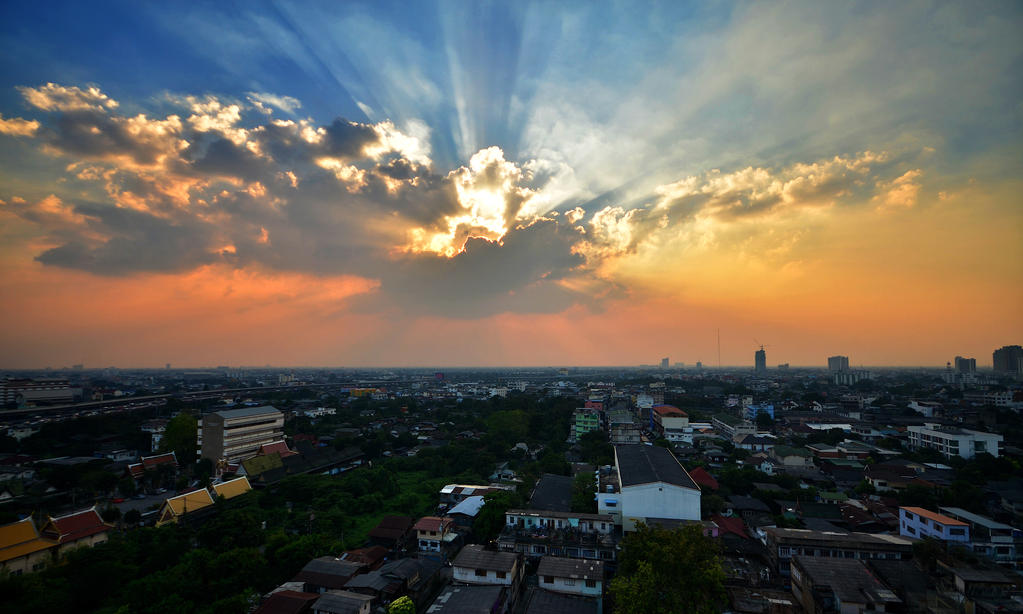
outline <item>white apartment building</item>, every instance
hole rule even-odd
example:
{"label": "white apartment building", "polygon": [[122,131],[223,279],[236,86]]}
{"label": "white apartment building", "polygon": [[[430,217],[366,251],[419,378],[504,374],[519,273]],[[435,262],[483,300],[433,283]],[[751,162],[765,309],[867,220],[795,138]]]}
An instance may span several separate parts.
{"label": "white apartment building", "polygon": [[939,511],[948,516],[968,523],[970,527],[971,548],[973,552],[991,559],[997,563],[1017,570],[1023,568],[1023,553],[1017,548],[1017,544],[1023,543],[1023,532],[1011,526],[963,509],[954,507],[940,507]]}
{"label": "white apartment building", "polygon": [[215,463],[221,459],[225,459],[229,462],[241,461],[256,455],[261,446],[283,440],[284,415],[273,406],[260,406],[214,412],[203,416],[198,425],[198,439],[197,446],[199,458],[208,458]]}
{"label": "white apartment building", "polygon": [[1000,449],[1003,439],[1001,435],[928,423],[923,426],[909,426],[907,430],[909,437],[908,446],[912,449],[930,448],[938,451],[947,457],[959,456],[966,459],[972,458],[978,453],[987,453],[996,457],[1000,456]]}
{"label": "white apartment building", "polygon": [[970,540],[969,524],[960,520],[919,507],[900,507],[900,520],[899,524],[900,536],[918,539],[927,537],[947,542],[967,544]]}

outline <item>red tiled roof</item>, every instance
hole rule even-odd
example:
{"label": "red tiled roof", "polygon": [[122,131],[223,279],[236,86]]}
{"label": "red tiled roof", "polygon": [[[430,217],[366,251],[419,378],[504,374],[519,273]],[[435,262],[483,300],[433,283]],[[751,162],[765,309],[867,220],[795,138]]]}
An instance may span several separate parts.
{"label": "red tiled roof", "polygon": [[289,449],[285,441],[279,441],[268,444],[265,444],[260,447],[259,455],[266,455],[274,453],[278,453],[283,458],[284,458],[296,455],[298,453]]}
{"label": "red tiled roof", "polygon": [[449,527],[453,524],[450,519],[437,517],[428,517],[430,516],[421,518],[414,526],[413,529],[417,531],[443,531],[445,527]]}
{"label": "red tiled roof", "polygon": [[104,523],[97,511],[93,508],[56,518],[51,518],[59,534],[59,541],[64,544],[110,530],[110,526]]}
{"label": "red tiled roof", "polygon": [[720,534],[731,533],[743,538],[750,539],[745,529],[745,526],[741,518],[735,517],[729,518],[719,515],[715,515],[710,519],[720,527]]}
{"label": "red tiled roof", "polygon": [[168,452],[168,453],[147,457],[142,457],[141,463],[145,469],[151,469],[164,464],[172,463],[177,466],[177,461],[174,452]]}
{"label": "red tiled roof", "polygon": [[688,417],[687,413],[672,405],[655,405],[651,409],[662,416],[675,416]]}
{"label": "red tiled roof", "polygon": [[920,507],[902,507],[902,509],[946,526],[968,526],[967,523]]}
{"label": "red tiled roof", "polygon": [[284,590],[273,593],[253,614],[303,614],[311,611],[313,603],[321,596],[315,593],[310,593],[287,590]]}
{"label": "red tiled roof", "polygon": [[715,478],[709,474],[706,470],[701,467],[698,467],[689,472],[690,477],[698,484],[717,491],[719,489],[719,485]]}

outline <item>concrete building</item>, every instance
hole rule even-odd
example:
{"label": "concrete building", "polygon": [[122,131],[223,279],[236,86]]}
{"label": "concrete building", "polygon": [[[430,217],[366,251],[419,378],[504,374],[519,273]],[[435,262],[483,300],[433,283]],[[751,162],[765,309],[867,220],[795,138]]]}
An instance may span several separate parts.
{"label": "concrete building", "polygon": [[557,512],[528,509],[511,509],[506,512],[506,524],[498,539],[499,548],[503,551],[520,553],[532,557],[551,555],[562,557],[612,560],[616,558],[617,537],[614,516],[571,512]]}
{"label": "concrete building", "polygon": [[614,515],[616,524],[621,524],[624,531],[633,531],[638,522],[649,524],[649,519],[700,520],[700,489],[672,453],[665,448],[649,445],[624,445],[615,447],[615,467],[600,471],[600,489],[597,494],[598,514]]}
{"label": "concrete building", "polygon": [[827,359],[828,366],[828,370],[832,372],[840,372],[849,370],[849,358],[846,356],[836,355],[838,356],[832,356]]}
{"label": "concrete building", "polygon": [[784,576],[789,574],[791,558],[799,555],[822,557],[866,560],[871,559],[901,560],[912,558],[912,541],[903,537],[891,535],[853,532],[849,533],[770,527],[764,529],[769,559],[776,570]]}
{"label": "concrete building", "polygon": [[483,545],[473,544],[464,546],[452,562],[452,581],[468,584],[500,585],[510,587],[514,590],[519,584],[523,575],[524,569],[520,555],[510,552],[486,550]]}
{"label": "concrete building", "polygon": [[755,352],[755,369],[756,373],[761,374],[765,374],[767,370],[766,353],[762,346],[761,348]]}
{"label": "concrete building", "polygon": [[215,463],[221,459],[225,459],[229,462],[237,462],[256,455],[261,446],[283,440],[284,415],[271,405],[214,412],[203,416],[198,425],[198,458],[208,458]]}
{"label": "concrete building", "polygon": [[21,405],[39,402],[50,403],[71,403],[76,396],[81,396],[81,388],[72,388],[68,380],[63,378],[8,378],[0,382],[0,405]]}
{"label": "concrete building", "polygon": [[600,598],[603,592],[604,570],[604,565],[602,561],[545,556],[541,559],[537,569],[538,583],[539,587],[546,590],[588,597]]}
{"label": "concrete building", "polygon": [[966,459],[973,458],[976,454],[987,453],[996,457],[1000,456],[1000,449],[1003,439],[1001,435],[928,423],[923,426],[911,426],[907,427],[909,449],[929,448],[937,450],[947,457],[959,456]]}
{"label": "concrete building", "polygon": [[671,405],[654,405],[650,413],[650,429],[655,435],[662,437],[675,444],[693,444],[693,431],[689,424],[689,418],[687,413]]}
{"label": "concrete building", "polygon": [[954,365],[955,371],[961,374],[972,374],[976,373],[976,358],[967,358],[960,356],[956,356],[954,360]]}
{"label": "concrete building", "polygon": [[1023,373],[1023,347],[1016,345],[1005,346],[993,352],[993,368],[996,373],[1005,374],[1013,374],[1018,375]]}
{"label": "concrete building", "polygon": [[1000,565],[1019,570],[1023,567],[1023,550],[1016,544],[1023,544],[1023,531],[1006,524],[995,521],[990,518],[955,507],[939,507],[940,512],[947,516],[964,522],[969,525],[970,549],[975,553],[991,559]]}
{"label": "concrete building", "polygon": [[947,542],[965,544],[970,542],[969,524],[960,520],[919,507],[900,507],[899,520],[899,532],[901,536],[915,539],[932,538]]}
{"label": "concrete building", "polygon": [[587,432],[601,430],[599,410],[588,408],[580,408],[574,411],[570,437],[573,442],[578,441],[579,438]]}
{"label": "concrete building", "polygon": [[878,612],[901,611],[902,602],[891,589],[884,585],[863,561],[799,556],[793,558],[790,565],[791,586],[793,595],[800,603],[807,614],[823,614],[827,613],[856,614],[867,612]]}

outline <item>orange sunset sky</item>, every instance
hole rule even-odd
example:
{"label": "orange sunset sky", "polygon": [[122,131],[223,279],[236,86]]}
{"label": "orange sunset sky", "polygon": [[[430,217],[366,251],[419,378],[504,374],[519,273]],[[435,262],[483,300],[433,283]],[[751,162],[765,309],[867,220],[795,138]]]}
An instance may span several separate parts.
{"label": "orange sunset sky", "polygon": [[823,365],[828,355],[846,354],[854,365],[943,365],[957,355],[976,357],[983,368],[997,347],[1023,340],[1023,12],[1017,3],[915,3],[819,6],[815,3],[674,4],[643,12],[630,5],[469,4],[439,2],[402,7],[383,4],[113,7],[101,16],[73,5],[43,21],[32,6],[5,8],[0,88],[0,368],[224,365],[373,366],[626,365],[659,361],[717,364],[717,330],[723,365],[750,365],[758,343],[767,344],[768,364]]}

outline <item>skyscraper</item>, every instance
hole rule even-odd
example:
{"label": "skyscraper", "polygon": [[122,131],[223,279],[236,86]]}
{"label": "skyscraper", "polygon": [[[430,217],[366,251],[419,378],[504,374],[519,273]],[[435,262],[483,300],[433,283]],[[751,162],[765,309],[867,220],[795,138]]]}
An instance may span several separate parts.
{"label": "skyscraper", "polygon": [[1005,373],[1018,374],[1023,372],[1023,347],[1016,345],[1005,346],[993,352],[993,368],[996,373]]}
{"label": "skyscraper", "polygon": [[660,362],[661,369],[668,369],[669,367],[669,357],[666,357],[661,359],[661,364]]}
{"label": "skyscraper", "polygon": [[976,358],[966,358],[956,355],[954,364],[956,373],[968,374],[968,373],[976,373]]}
{"label": "skyscraper", "polygon": [[766,353],[762,345],[761,349],[757,350],[755,354],[755,369],[758,374],[762,374],[766,373],[767,367],[766,357]]}
{"label": "skyscraper", "polygon": [[837,355],[839,356],[832,356],[827,359],[829,372],[843,372],[849,370],[849,358],[846,356]]}

